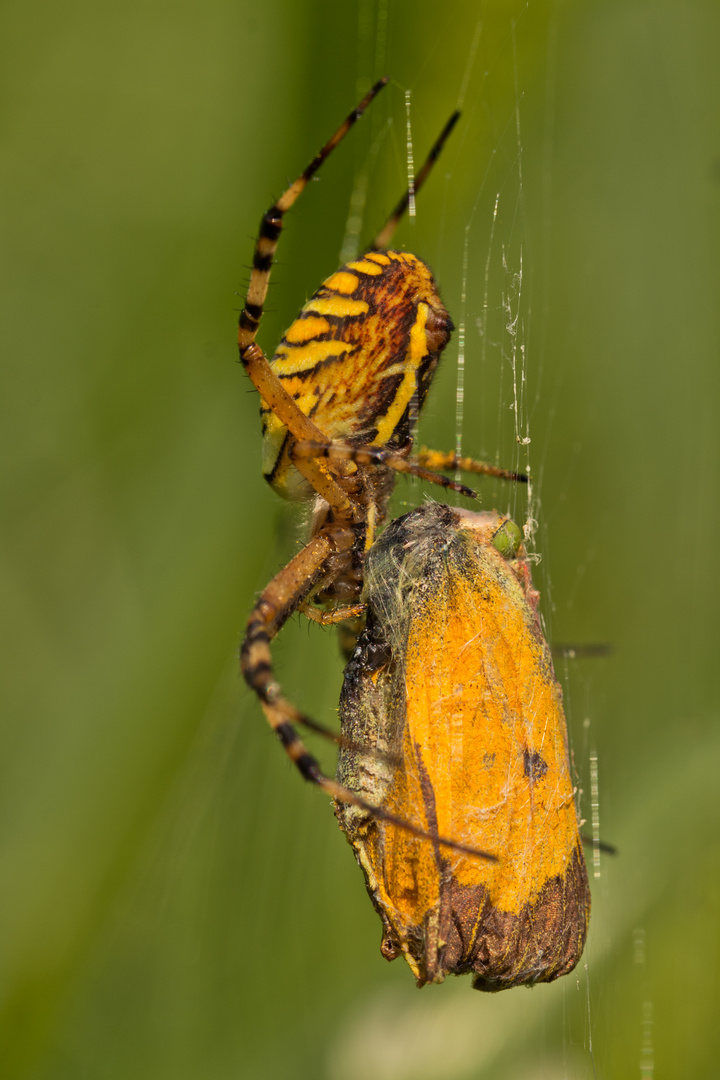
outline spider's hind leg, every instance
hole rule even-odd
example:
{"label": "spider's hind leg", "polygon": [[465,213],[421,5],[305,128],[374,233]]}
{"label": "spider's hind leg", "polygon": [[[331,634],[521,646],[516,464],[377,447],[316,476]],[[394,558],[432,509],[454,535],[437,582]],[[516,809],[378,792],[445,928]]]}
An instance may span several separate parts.
{"label": "spider's hind leg", "polygon": [[303,714],[284,697],[273,670],[270,644],[288,618],[303,607],[309,595],[328,580],[331,565],[335,570],[338,557],[349,555],[356,542],[355,530],[344,526],[330,525],[313,538],[272,580],[258,599],[249,618],[240,654],[242,673],[248,685],[259,697],[265,716],[290,758],[305,778],[324,787],[331,782],[322,774],[319,764],[306,748],[294,725],[302,725],[337,741],[337,737]]}
{"label": "spider's hind leg", "polygon": [[[356,750],[363,749],[342,735],[332,731],[303,714],[285,698],[275,677],[271,657],[270,644],[288,618],[296,611],[305,610],[307,597],[337,568],[337,559],[350,552],[356,541],[355,530],[341,526],[330,525],[310,541],[272,580],[259,598],[249,618],[240,654],[242,673],[248,685],[258,696],[267,719],[285,750],[304,778],[326,790],[333,798],[360,804],[355,796],[322,772],[319,762],[308,750],[295,727],[301,725],[341,746]],[[337,612],[345,619],[349,613],[358,615],[365,605],[356,605]]]}
{"label": "spider's hind leg", "polygon": [[259,697],[267,719],[288,755],[305,779],[320,787],[337,802],[358,807],[376,819],[389,822],[412,834],[457,851],[483,858],[496,857],[435,834],[375,805],[323,773],[318,761],[307,749],[294,725],[301,724],[351,749],[373,753],[342,736],[335,736],[313,720],[303,715],[284,698],[273,672],[270,649],[270,643],[287,619],[298,610],[310,594],[323,580],[332,557],[351,551],[357,540],[354,528],[331,525],[311,539],[307,545],[281,570],[264,590],[251,614],[241,649],[241,669],[248,685]]}

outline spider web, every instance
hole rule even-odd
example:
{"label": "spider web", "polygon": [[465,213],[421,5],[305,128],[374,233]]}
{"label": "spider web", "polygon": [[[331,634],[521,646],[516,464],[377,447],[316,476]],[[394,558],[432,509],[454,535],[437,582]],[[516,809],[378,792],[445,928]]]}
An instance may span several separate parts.
{"label": "spider web", "polygon": [[[480,493],[483,503],[508,510],[523,525],[527,549],[543,594],[542,615],[550,642],[554,623],[552,580],[542,554],[552,541],[543,519],[541,494],[545,459],[544,439],[534,442],[534,415],[543,410],[543,320],[535,317],[534,303],[546,304],[534,261],[534,238],[526,201],[523,73],[518,51],[523,11],[519,7],[520,25],[509,20],[495,57],[481,56],[483,24],[475,24],[456,101],[469,123],[458,132],[459,149],[450,144],[438,168],[443,186],[434,267],[457,330],[420,428],[418,444],[439,442],[448,432],[447,416],[453,417],[452,438],[455,451],[530,473],[528,490],[494,484]],[[463,984],[443,986],[444,999],[414,998],[387,989],[379,991],[344,1024],[329,1049],[327,1075],[349,1080],[370,1074],[385,1079],[516,1075],[525,1054],[539,1047],[548,1068],[562,1067],[565,1075],[595,1073],[592,950],[589,946],[576,971],[550,988],[539,988],[531,999],[514,991],[479,1003]],[[596,844],[588,852],[588,870],[597,887],[604,862],[597,845],[600,833],[600,768],[592,734],[592,683],[584,677],[584,714],[578,718],[570,683],[572,662],[566,655],[556,662],[565,690],[573,767],[581,788],[581,810]],[[393,129],[399,155],[404,152],[408,174],[423,154],[413,135],[418,107],[412,89],[404,89],[405,112]],[[473,135],[489,122],[491,137],[482,141],[488,159],[473,189],[464,183]],[[426,192],[411,209],[402,242],[415,251],[413,232],[423,237]],[[494,94],[490,70],[504,62],[513,75],[509,94]],[[645,1003],[641,1039],[645,1064],[652,1060],[651,1005]],[[377,54],[384,54],[387,10],[382,0],[377,5]],[[552,69],[549,74],[545,144],[548,161],[552,150]],[[562,1031],[558,1044],[542,1034],[560,1016]],[[397,513],[415,504],[406,492],[397,497]],[[574,1030],[568,1014],[576,1015],[582,1034]],[[520,1051],[507,1053],[522,1032]],[[461,213],[452,206],[461,187]],[[357,219],[349,221],[348,234],[357,230]],[[550,184],[547,165],[541,180]],[[364,178],[356,189],[367,192]],[[551,424],[547,438],[557,434]]]}
{"label": "spider web", "polygon": [[[175,5],[147,1],[119,6],[40,2],[3,10],[5,281],[3,612],[5,620],[2,733],[3,1004],[0,1073],[37,1080],[272,1077],[566,1078],[678,1076],[715,1077],[718,1058],[720,887],[716,791],[720,744],[717,699],[720,380],[718,374],[720,5],[544,0],[363,0]],[[600,863],[587,951],[576,973],[533,991],[479,996],[463,978],[417,992],[405,965],[380,959],[378,922],[327,800],[300,782],[238,677],[235,649],[256,593],[286,561],[306,533],[260,479],[257,401],[234,362],[234,315],[260,215],[377,75],[394,79],[289,216],[260,337],[271,352],[304,300],[336,266],[343,220],[353,245],[366,243],[408,180],[408,122],[415,166],[458,101],[464,115],[398,240],[430,263],[457,328],[424,408],[420,442],[532,468],[532,495],[482,480],[482,500],[528,524],[548,639],[573,643],[612,642],[612,660],[558,660],[583,816],[620,854]],[[334,635],[297,622],[284,629],[273,658],[288,696],[311,716],[331,725],[343,671]],[[393,514],[439,493],[399,480]]]}

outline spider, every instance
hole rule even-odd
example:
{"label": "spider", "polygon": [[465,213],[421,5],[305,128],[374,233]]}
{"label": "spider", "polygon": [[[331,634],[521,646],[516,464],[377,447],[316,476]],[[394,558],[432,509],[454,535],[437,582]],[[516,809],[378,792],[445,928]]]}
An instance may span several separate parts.
{"label": "spider", "polygon": [[[341,739],[298,711],[284,696],[272,669],[270,643],[287,619],[297,610],[326,625],[358,618],[365,608],[359,603],[365,556],[384,520],[396,472],[408,473],[474,498],[474,491],[434,470],[460,470],[524,481],[526,477],[449,453],[424,450],[410,459],[415,423],[453,326],[428,266],[414,255],[387,247],[410,200],[407,191],[368,250],[330,276],[308,302],[287,331],[270,363],[256,341],[283,219],[316,172],[389,80],[384,76],[372,88],[298,177],[263,216],[255,246],[250,282],[239,322],[239,358],[261,398],[264,478],[282,495],[294,499],[315,499],[309,541],[266,586],[250,615],[241,652],[241,668],[248,685],[258,696],[268,722],[301,775],[339,801],[374,811],[376,816],[404,824],[325,775],[297,732],[300,724],[342,743]],[[414,192],[419,191],[459,116],[457,111],[449,119],[413,183]]]}

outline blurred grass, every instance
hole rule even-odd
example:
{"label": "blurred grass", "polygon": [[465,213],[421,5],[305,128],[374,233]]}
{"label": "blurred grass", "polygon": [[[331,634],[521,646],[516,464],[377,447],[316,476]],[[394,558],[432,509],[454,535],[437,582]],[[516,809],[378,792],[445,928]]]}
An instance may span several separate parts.
{"label": "blurred grass", "polygon": [[[589,756],[599,753],[601,833],[621,849],[596,884],[587,968],[551,987],[483,998],[461,981],[417,994],[407,971],[380,961],[376,919],[326,802],[294,776],[236,676],[234,651],[253,596],[293,550],[297,524],[260,480],[257,404],[235,362],[233,321],[259,215],[357,99],[356,80],[389,71],[395,82],[304,198],[287,229],[261,341],[268,347],[337,260],[352,183],[389,116],[395,128],[381,145],[368,199],[366,236],[398,196],[405,176],[403,88],[412,87],[416,161],[456,103],[477,22],[478,5],[453,0],[440,12],[425,0],[372,4],[127,3],[117,10],[74,0],[61,6],[6,3],[2,19],[2,483],[3,706],[0,736],[0,1071],[9,1077],[375,1077],[576,1076],[636,1076],[651,1052],[659,1075],[715,1076],[717,1055],[719,869],[716,813],[718,589],[711,544],[718,531],[719,9],[706,3],[498,3],[482,8],[483,31],[460,126],[402,241],[431,261],[456,322],[461,316],[463,246],[468,226],[466,451],[512,463],[515,450],[502,301],[522,263],[521,311],[545,618],[555,641],[611,641],[612,658],[568,665],[566,694],[573,750],[589,813]],[[278,643],[277,666],[292,695],[314,716],[332,717],[341,671],[332,636],[290,625]],[[420,438],[440,448],[454,443],[455,352],[451,350],[430,401]],[[478,331],[495,192],[501,196],[492,244],[486,355]],[[484,499],[504,505],[515,496],[490,487]],[[398,511],[422,496],[402,485]]]}

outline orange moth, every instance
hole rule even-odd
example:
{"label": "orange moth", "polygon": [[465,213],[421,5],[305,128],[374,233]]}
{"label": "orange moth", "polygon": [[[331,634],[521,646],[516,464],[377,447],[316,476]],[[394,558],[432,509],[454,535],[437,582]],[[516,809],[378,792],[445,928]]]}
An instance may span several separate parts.
{"label": "orange moth", "polygon": [[[369,551],[365,568],[366,627],[346,669],[340,708],[344,745],[339,754],[337,781],[396,820],[383,820],[366,808],[336,802],[335,813],[365,875],[367,889],[383,925],[381,951],[388,960],[403,955],[421,987],[452,974],[473,973],[475,989],[492,991],[553,980],[573,969],[582,954],[589,922],[590,896],[568,761],[566,726],[560,691],[536,610],[537,600],[517,525],[495,513],[475,513],[430,502],[391,523]],[[425,835],[413,834],[397,822],[405,821]]]}

